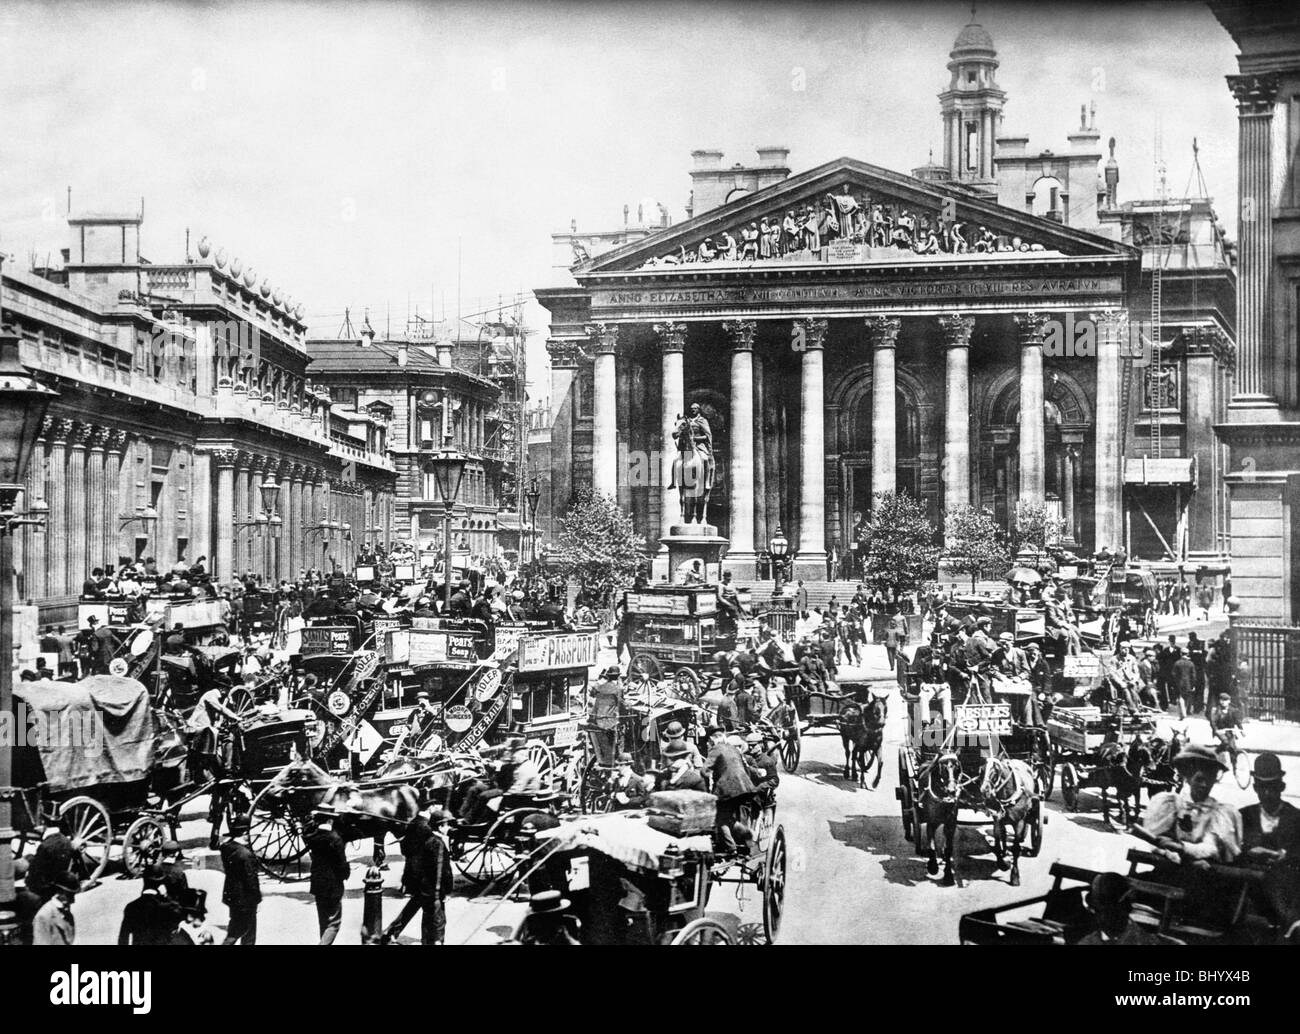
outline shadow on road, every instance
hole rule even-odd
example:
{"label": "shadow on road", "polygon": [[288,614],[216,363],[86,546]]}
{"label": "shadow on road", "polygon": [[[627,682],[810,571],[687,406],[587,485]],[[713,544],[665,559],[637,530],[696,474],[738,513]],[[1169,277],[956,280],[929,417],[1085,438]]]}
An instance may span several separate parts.
{"label": "shadow on road", "polygon": [[[889,883],[902,886],[914,886],[937,881],[942,878],[942,834],[937,835],[936,846],[939,850],[940,875],[931,877],[926,871],[927,858],[916,855],[913,843],[903,838],[900,820],[894,816],[849,815],[842,821],[828,820],[828,830],[833,838],[849,847],[877,856],[885,856],[880,859],[881,872]],[[954,852],[957,874],[961,883],[1005,877],[1005,873],[997,869],[991,838],[981,829],[962,826],[957,831]]]}

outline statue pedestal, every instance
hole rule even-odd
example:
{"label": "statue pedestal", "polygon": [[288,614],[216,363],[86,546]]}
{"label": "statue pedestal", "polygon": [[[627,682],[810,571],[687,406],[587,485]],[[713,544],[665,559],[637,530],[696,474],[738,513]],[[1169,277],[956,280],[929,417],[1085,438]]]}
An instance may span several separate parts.
{"label": "statue pedestal", "polygon": [[662,537],[660,554],[654,561],[655,584],[661,584],[659,576],[666,573],[668,584],[683,584],[686,571],[697,567],[704,583],[715,584],[720,583],[722,571],[721,555],[728,543],[727,539],[719,536],[717,528],[710,524],[670,525],[670,534]]}

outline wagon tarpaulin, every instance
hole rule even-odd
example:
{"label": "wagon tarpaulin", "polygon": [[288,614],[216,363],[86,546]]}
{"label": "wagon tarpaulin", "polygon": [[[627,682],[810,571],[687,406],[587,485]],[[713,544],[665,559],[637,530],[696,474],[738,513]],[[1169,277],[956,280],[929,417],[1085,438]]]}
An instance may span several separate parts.
{"label": "wagon tarpaulin", "polygon": [[[135,679],[95,674],[76,683],[44,681],[14,687],[15,697],[38,715],[44,729],[72,731],[72,735],[58,736],[59,742],[40,742],[39,750],[46,781],[54,790],[75,789],[97,785],[122,783],[145,779],[154,763],[157,727],[147,688]],[[97,724],[100,735],[86,735]]]}

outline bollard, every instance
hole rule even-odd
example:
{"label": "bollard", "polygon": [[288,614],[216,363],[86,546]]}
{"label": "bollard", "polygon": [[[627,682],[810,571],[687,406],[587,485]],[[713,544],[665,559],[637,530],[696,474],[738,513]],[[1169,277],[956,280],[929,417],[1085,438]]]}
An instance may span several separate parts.
{"label": "bollard", "polygon": [[363,916],[361,935],[362,944],[379,944],[383,933],[383,877],[379,868],[373,864],[367,868],[363,882],[364,887]]}

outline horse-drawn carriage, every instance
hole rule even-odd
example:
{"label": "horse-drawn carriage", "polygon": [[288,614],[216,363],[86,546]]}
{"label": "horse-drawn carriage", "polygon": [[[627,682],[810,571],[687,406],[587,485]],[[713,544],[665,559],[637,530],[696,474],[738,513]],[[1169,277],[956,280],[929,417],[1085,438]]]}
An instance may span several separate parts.
{"label": "horse-drawn carriage", "polygon": [[674,695],[684,699],[696,699],[707,686],[707,669],[716,653],[735,650],[741,631],[749,630],[756,636],[758,623],[751,621],[744,627],[719,610],[716,585],[660,585],[627,594],[627,614],[629,646],[632,656],[628,671],[629,678],[658,682],[667,677],[675,683]]}
{"label": "horse-drawn carriage", "polygon": [[930,718],[925,697],[908,695],[909,731],[898,757],[899,784],[897,792],[905,835],[913,840],[917,855],[928,856],[927,869],[932,876],[939,871],[934,835],[942,829],[944,837],[944,884],[955,883],[954,844],[958,825],[992,826],[992,838],[999,869],[1007,869],[1006,854],[1010,852],[1010,884],[1019,885],[1019,855],[1037,856],[1041,848],[1044,824],[1042,788],[1030,741],[1030,758],[1024,758],[1025,734],[1012,720],[1010,704],[970,703],[953,706],[950,723],[941,715]]}
{"label": "horse-drawn carriage", "polygon": [[[645,812],[626,812],[569,819],[554,828],[538,831],[517,886],[526,885],[533,896],[558,891],[563,915],[529,913],[510,940],[517,943],[644,944],[676,945],[731,944],[752,936],[743,926],[736,932],[706,912],[712,887],[725,883],[736,885],[738,896],[753,887],[761,897],[762,937],[769,944],[777,938],[784,911],[788,859],[784,829],[776,823],[774,805],[759,825],[756,852],[746,856],[716,852],[712,837],[702,834],[677,836],[655,829]],[[550,935],[559,921],[569,933],[562,942]]]}

